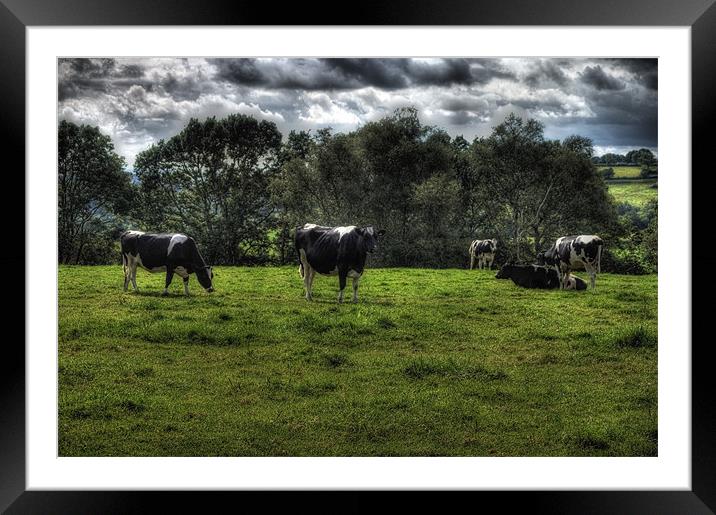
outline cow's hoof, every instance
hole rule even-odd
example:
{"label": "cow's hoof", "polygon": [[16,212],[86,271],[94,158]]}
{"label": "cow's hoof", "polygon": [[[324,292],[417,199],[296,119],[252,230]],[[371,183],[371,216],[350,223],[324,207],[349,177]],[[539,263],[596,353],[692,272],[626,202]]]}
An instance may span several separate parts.
{"label": "cow's hoof", "polygon": [[163,297],[167,297],[169,295],[168,292],[162,292],[161,296]]}

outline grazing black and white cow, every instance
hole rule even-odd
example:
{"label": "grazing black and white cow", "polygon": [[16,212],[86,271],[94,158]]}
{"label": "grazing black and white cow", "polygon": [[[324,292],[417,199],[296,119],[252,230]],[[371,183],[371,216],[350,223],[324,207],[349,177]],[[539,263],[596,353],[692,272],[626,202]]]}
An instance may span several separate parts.
{"label": "grazing black and white cow", "polygon": [[183,278],[185,295],[189,295],[188,284],[190,274],[195,273],[200,284],[209,293],[214,291],[212,284],[213,272],[211,267],[207,266],[199,252],[194,239],[182,234],[165,234],[147,233],[136,231],[126,231],[120,236],[120,240],[124,271],[124,291],[127,291],[130,279],[134,288],[137,292],[136,275],[137,267],[141,267],[152,273],[166,272],[166,281],[163,295],[168,295],[168,288],[175,273]]}
{"label": "grazing black and white cow", "polygon": [[329,276],[338,275],[339,281],[339,289],[338,302],[342,302],[347,279],[351,277],[353,281],[353,302],[358,302],[357,293],[359,281],[364,269],[367,253],[372,253],[377,247],[377,239],[384,234],[384,230],[375,231],[372,226],[362,227],[353,226],[339,227],[325,227],[312,224],[307,224],[296,229],[295,238],[295,248],[300,260],[299,272],[304,281],[306,300],[312,300],[312,284],[316,273]]}
{"label": "grazing black and white cow", "polygon": [[590,283],[593,290],[596,286],[596,276],[600,271],[600,264],[603,245],[603,241],[598,235],[572,235],[558,238],[555,243],[549,250],[538,254],[537,259],[539,264],[553,266],[559,275],[561,285],[564,289],[573,268],[584,268],[590,276]]}
{"label": "grazing black and white cow", "polygon": [[486,240],[474,240],[469,247],[470,261],[470,269],[473,270],[475,259],[477,259],[479,269],[483,269],[486,264],[488,269],[492,267],[497,249],[497,239],[488,239]]}

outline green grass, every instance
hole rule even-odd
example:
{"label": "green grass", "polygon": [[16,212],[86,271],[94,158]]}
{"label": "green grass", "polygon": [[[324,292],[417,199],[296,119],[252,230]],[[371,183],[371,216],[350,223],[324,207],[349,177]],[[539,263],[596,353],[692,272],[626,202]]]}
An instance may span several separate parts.
{"label": "green grass", "polygon": [[337,278],[316,278],[314,303],[305,302],[297,267],[271,268],[216,267],[215,294],[204,294],[192,278],[192,297],[184,298],[180,280],[172,284],[172,296],[162,298],[163,274],[138,273],[139,294],[122,292],[122,267],[61,267],[59,271],[59,452],[60,456],[653,456],[657,455],[657,276],[599,275],[597,292],[534,291],[518,288],[510,281],[494,279],[495,271],[404,269],[369,269],[362,280],[359,304],[336,304]]}
{"label": "green grass", "polygon": [[644,205],[650,200],[657,200],[658,190],[652,185],[656,184],[656,180],[648,180],[648,181],[629,183],[608,183],[608,189],[618,203],[625,202],[640,207]]}
{"label": "green grass", "polygon": [[600,170],[608,168],[612,168],[614,172],[613,179],[627,179],[638,178],[640,177],[641,167],[639,166],[600,166],[596,169]]}

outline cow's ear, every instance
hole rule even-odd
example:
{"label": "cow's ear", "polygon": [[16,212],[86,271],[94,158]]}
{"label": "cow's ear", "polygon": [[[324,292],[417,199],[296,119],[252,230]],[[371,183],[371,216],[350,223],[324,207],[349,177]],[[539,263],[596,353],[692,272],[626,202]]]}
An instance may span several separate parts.
{"label": "cow's ear", "polygon": [[386,230],[385,229],[381,229],[377,231],[376,235],[379,236],[383,236],[386,232]]}
{"label": "cow's ear", "polygon": [[360,235],[363,236],[365,233],[365,228],[360,227],[356,227],[355,231]]}

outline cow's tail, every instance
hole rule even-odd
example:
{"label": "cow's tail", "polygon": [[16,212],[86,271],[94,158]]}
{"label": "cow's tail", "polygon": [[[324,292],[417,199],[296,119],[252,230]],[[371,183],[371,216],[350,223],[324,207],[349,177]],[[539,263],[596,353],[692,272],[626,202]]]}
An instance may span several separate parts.
{"label": "cow's tail", "polygon": [[[298,275],[300,275],[302,280],[306,275],[306,271],[303,268],[303,261],[301,258],[301,250],[299,247],[298,240],[295,241],[296,247],[296,256],[298,259]],[[301,228],[300,227],[296,227],[296,231],[297,231]]]}
{"label": "cow's tail", "polygon": [[598,245],[597,256],[597,273],[601,273],[601,265],[600,267],[601,260],[601,256],[602,252],[603,244],[600,243],[599,247]]}

